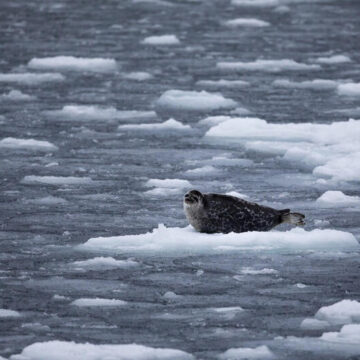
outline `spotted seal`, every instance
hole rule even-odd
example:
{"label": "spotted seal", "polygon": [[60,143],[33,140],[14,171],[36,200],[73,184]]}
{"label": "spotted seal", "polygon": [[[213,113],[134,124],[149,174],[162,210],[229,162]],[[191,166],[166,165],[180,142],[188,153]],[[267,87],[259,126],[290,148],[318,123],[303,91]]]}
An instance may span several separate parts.
{"label": "spotted seal", "polygon": [[237,197],[212,193],[204,194],[197,190],[191,190],[185,194],[183,203],[186,216],[189,222],[197,231],[207,233],[224,233],[235,232],[237,233],[251,231],[268,231],[279,224],[286,223],[292,224],[297,226],[304,225],[304,215],[299,213],[291,213],[289,209],[278,210],[247,201]]}

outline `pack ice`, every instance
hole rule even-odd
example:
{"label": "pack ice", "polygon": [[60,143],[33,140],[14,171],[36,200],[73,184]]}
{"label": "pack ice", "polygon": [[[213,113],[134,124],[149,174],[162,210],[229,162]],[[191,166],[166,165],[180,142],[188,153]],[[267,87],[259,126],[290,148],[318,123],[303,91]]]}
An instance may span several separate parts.
{"label": "pack ice", "polygon": [[349,119],[349,121],[335,122],[328,124],[300,123],[273,124],[258,118],[245,117],[241,118],[229,118],[210,128],[204,136],[211,138],[225,138],[240,143],[247,149],[275,155],[282,155],[285,160],[296,163],[312,170],[314,175],[322,177],[331,178],[336,181],[360,181],[360,120]]}
{"label": "pack ice", "polygon": [[171,34],[169,35],[152,36],[145,38],[142,42],[142,44],[151,45],[176,45],[180,43],[179,39],[176,36],[176,35]]}
{"label": "pack ice", "polygon": [[59,73],[0,73],[0,82],[25,84],[29,86],[33,85],[39,85],[43,83],[52,82],[57,82],[64,81],[65,77]]}
{"label": "pack ice", "polygon": [[58,148],[50,142],[32,139],[21,139],[9,137],[1,140],[0,141],[0,148],[17,149],[37,150],[44,151],[56,151]]}

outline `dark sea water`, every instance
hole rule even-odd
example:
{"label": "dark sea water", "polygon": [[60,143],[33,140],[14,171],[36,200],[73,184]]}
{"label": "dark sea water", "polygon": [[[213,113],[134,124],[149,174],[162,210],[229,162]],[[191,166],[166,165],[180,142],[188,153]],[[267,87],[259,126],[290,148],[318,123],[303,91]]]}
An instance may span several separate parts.
{"label": "dark sea water", "polygon": [[[251,200],[280,208],[290,207],[306,214],[308,232],[321,223],[327,228],[349,232],[360,239],[359,207],[321,208],[314,206],[315,200],[326,190],[338,190],[352,196],[360,196],[359,182],[347,182],[329,186],[317,184],[310,170],[276,156],[247,150],[237,142],[208,140],[203,137],[207,129],[198,125],[199,120],[212,115],[231,115],[230,110],[190,111],[159,108],[154,102],[169,89],[218,91],[250,111],[251,115],[276,123],[325,123],[348,120],[360,105],[359,98],[341,97],[333,90],[319,91],[272,86],[272,81],[286,78],[296,82],[317,79],[360,81],[359,49],[360,25],[360,1],[280,1],[281,7],[236,7],[226,0],[149,2],[117,1],[39,1],[1,0],[0,5],[0,73],[52,71],[28,69],[30,59],[63,55],[90,58],[115,58],[118,68],[117,72],[61,71],[66,80],[38,85],[0,81],[0,95],[15,89],[36,97],[29,101],[0,100],[0,140],[7,137],[46,140],[58,147],[57,151],[0,148],[0,309],[18,310],[20,317],[0,318],[0,355],[9,358],[31,344],[53,340],[98,344],[138,344],[186,351],[198,359],[214,359],[230,348],[268,346],[278,360],[359,359],[360,348],[354,344],[349,351],[326,349],[307,340],[321,336],[325,330],[306,330],[299,325],[322,307],[345,299],[360,300],[360,250],[313,251],[250,251],[190,254],[87,251],[77,246],[94,237],[146,233],[162,223],[169,227],[187,226],[182,207],[182,192],[159,196],[145,195],[147,179],[187,179],[199,190],[224,193],[233,190],[248,195]],[[269,72],[259,71],[222,72],[215,65],[222,61],[254,61],[258,59],[291,59],[310,65],[315,58],[340,54],[350,57],[352,62],[326,65],[317,70]],[[154,119],[86,119],[55,116],[49,111],[62,109],[65,105],[95,105],[123,110],[157,111]],[[202,166],[190,162],[224,155],[253,160],[253,166],[229,166],[216,173],[188,175],[184,171]],[[111,256],[118,260],[131,259],[140,263],[134,267],[103,269],[77,269],[71,263],[100,256]],[[173,118],[193,128],[189,131],[146,131],[117,129],[121,124],[164,121]],[[91,177],[91,183],[60,185],[24,183],[23,178],[31,175],[40,176]],[[77,298],[97,298],[126,300],[128,305],[117,307],[79,307],[69,304]],[[196,81],[222,79],[248,81],[249,85],[242,88],[201,88]],[[140,43],[146,36],[173,34],[181,41],[177,46],[151,46]],[[256,18],[269,22],[271,26],[228,28],[223,22],[237,17]],[[127,79],[124,74],[138,71],[151,73],[153,78],[143,81]],[[243,275],[244,268],[277,270],[267,274]],[[245,310],[224,315],[211,309],[236,306]],[[289,335],[301,339],[298,346],[290,346],[286,340]],[[325,331],[339,331],[340,326],[331,326]],[[56,197],[42,203],[38,199]],[[291,228],[281,225],[280,232]],[[165,295],[169,291],[181,296]],[[333,110],[349,109],[350,113]]]}

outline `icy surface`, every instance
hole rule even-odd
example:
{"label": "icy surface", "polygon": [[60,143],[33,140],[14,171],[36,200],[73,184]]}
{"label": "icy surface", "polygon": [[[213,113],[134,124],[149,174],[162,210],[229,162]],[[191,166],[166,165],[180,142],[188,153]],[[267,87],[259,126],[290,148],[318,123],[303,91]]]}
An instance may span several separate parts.
{"label": "icy surface", "polygon": [[326,306],[319,309],[315,315],[315,318],[319,320],[326,321],[331,324],[339,325],[340,324],[349,324],[355,322],[360,322],[360,302],[353,300],[343,300],[339,302],[332,305]]}
{"label": "icy surface", "polygon": [[90,239],[80,247],[89,250],[110,250],[119,253],[131,253],[154,252],[169,253],[173,255],[181,255],[185,253],[214,253],[228,251],[256,250],[261,249],[265,250],[284,249],[296,251],[303,250],[357,249],[359,245],[357,241],[352,234],[333,230],[313,230],[309,232],[302,229],[295,229],[285,232],[273,231],[269,233],[253,232],[238,234],[233,233],[227,234],[214,234],[210,235],[197,232],[190,227],[182,228],[167,228],[163,225],[159,225],[159,227],[148,233],[137,235],[128,235],[104,238],[104,237]]}
{"label": "icy surface", "polygon": [[156,103],[160,107],[168,109],[182,110],[195,111],[205,111],[224,108],[224,109],[236,107],[237,104],[234,100],[226,98],[220,93],[210,93],[206,91],[197,92],[195,91],[169,90],[160,96]]}
{"label": "icy surface", "polygon": [[341,84],[339,85],[337,90],[340,95],[351,96],[357,97],[360,96],[360,83],[348,83],[346,84]]}
{"label": "icy surface", "polygon": [[31,101],[36,99],[36,97],[20,92],[22,91],[16,90],[11,90],[9,93],[0,95],[0,100],[17,101]]}
{"label": "icy surface", "polygon": [[316,62],[323,64],[334,64],[351,62],[351,60],[348,56],[344,55],[332,55],[334,56],[324,57],[318,57],[316,60]]}
{"label": "icy surface", "polygon": [[333,80],[320,79],[316,79],[309,81],[296,82],[284,79],[282,80],[275,80],[273,83],[274,86],[289,88],[309,89],[320,90],[325,90],[336,89],[338,86],[338,82]]}
{"label": "icy surface", "polygon": [[0,82],[11,83],[17,83],[29,85],[38,85],[43,83],[52,82],[60,82],[65,80],[65,76],[59,73],[0,73]]}
{"label": "icy surface", "polygon": [[190,130],[191,126],[190,125],[186,125],[174,119],[170,119],[161,123],[155,123],[135,124],[131,124],[119,125],[118,129],[121,130],[150,130],[154,131],[169,130]]}
{"label": "icy surface", "polygon": [[13,310],[5,309],[0,309],[0,318],[8,318],[17,317],[21,316],[19,312]]}
{"label": "icy surface", "polygon": [[319,205],[330,206],[338,207],[355,206],[360,206],[360,197],[356,196],[351,196],[347,195],[340,191],[327,191],[319,197],[316,201]]}
{"label": "icy surface", "polygon": [[108,269],[117,268],[130,268],[135,267],[139,265],[139,263],[130,259],[124,260],[117,260],[111,257],[96,257],[91,259],[73,262],[71,265],[77,268],[83,269],[94,270]]}
{"label": "icy surface", "polygon": [[237,6],[252,7],[269,7],[276,6],[280,4],[280,1],[278,0],[232,0],[232,4]]}
{"label": "icy surface", "polygon": [[222,354],[218,357],[221,360],[240,360],[244,359],[249,360],[255,359],[253,360],[258,360],[275,359],[275,358],[274,354],[270,351],[268,347],[263,345],[255,348],[232,348],[228,350]]}
{"label": "icy surface", "polygon": [[32,139],[19,139],[8,137],[10,138],[5,138],[1,140],[0,141],[0,148],[19,149],[29,149],[47,151],[56,151],[58,148],[54,145],[47,141],[44,141]]}
{"label": "icy surface", "polygon": [[45,176],[27,175],[22,179],[22,183],[27,184],[42,184],[59,185],[80,184],[85,184],[93,181],[90,177],[76,177],[70,176],[66,177],[60,176]]}
{"label": "icy surface", "polygon": [[142,42],[143,44],[150,45],[176,45],[180,43],[180,42],[176,35],[162,35],[158,36],[152,36],[145,38]]}
{"label": "icy surface", "polygon": [[126,305],[126,302],[122,300],[114,299],[93,298],[81,298],[76,300],[75,300],[69,305],[72,305],[80,307],[97,307],[97,306],[101,307],[105,307],[122,306]]}
{"label": "icy surface", "polygon": [[80,344],[80,343],[60,341],[48,341],[50,342],[35,343],[26,347],[21,354],[12,356],[10,360],[56,360],[60,359],[75,360],[98,360],[102,359],[117,360],[194,360],[193,356],[182,351],[178,350],[163,348],[153,348],[141,345],[134,344],[114,345],[96,345],[88,343]]}
{"label": "icy surface", "polygon": [[237,18],[235,19],[229,20],[225,22],[225,25],[231,27],[249,26],[252,27],[262,27],[271,25],[267,22],[259,19],[251,18]]}
{"label": "icy surface", "polygon": [[107,72],[113,72],[117,70],[117,65],[115,59],[95,58],[85,58],[70,56],[54,56],[56,57],[38,58],[34,58],[29,61],[28,66],[29,68],[39,70],[49,70],[53,69],[63,71],[86,71],[106,73]]}
{"label": "icy surface", "polygon": [[220,87],[229,88],[242,88],[248,86],[249,84],[248,82],[241,80],[229,80],[221,79],[219,80],[201,80],[197,81],[196,85],[203,87],[212,88],[222,88]]}

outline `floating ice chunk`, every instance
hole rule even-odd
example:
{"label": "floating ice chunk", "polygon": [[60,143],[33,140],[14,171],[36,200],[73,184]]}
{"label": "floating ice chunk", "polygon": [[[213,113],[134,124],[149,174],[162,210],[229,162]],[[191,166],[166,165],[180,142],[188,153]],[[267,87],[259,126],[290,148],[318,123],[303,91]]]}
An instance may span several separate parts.
{"label": "floating ice chunk", "polygon": [[234,100],[225,98],[219,93],[211,93],[204,91],[199,92],[195,91],[169,90],[160,96],[156,103],[159,106],[168,109],[178,110],[199,111],[205,111],[218,109],[223,108],[234,108],[237,104]]}
{"label": "floating ice chunk", "polygon": [[323,334],[320,338],[320,339],[325,341],[338,343],[351,344],[357,345],[360,350],[360,324],[348,324],[350,325],[345,325],[341,328],[340,332],[328,332]]}
{"label": "floating ice chunk", "polygon": [[89,177],[76,177],[70,176],[66,177],[62,176],[43,176],[27,175],[29,176],[25,176],[21,182],[24,184],[40,184],[61,185],[83,184],[87,184],[92,182],[92,179]]}
{"label": "floating ice chunk", "polygon": [[278,6],[272,11],[275,13],[282,14],[286,14],[290,12],[290,8],[288,6],[282,5],[283,6]]}
{"label": "floating ice chunk", "polygon": [[218,314],[223,318],[229,320],[234,319],[238,314],[243,312],[245,311],[242,307],[238,306],[230,306],[230,307],[210,308],[209,310]]}
{"label": "floating ice chunk", "polygon": [[122,268],[124,269],[136,267],[140,264],[135,261],[130,259],[124,260],[117,260],[111,257],[94,257],[96,258],[80,261],[76,261],[70,264],[75,267],[80,268],[92,270],[102,270],[107,269]]}
{"label": "floating ice chunk", "polygon": [[53,57],[39,58],[34,58],[29,61],[28,66],[29,68],[41,70],[51,70],[53,69],[63,71],[82,71],[97,72],[104,73],[113,72],[117,70],[117,65],[115,59],[97,58],[85,58],[69,56],[57,56]]}
{"label": "floating ice chunk", "polygon": [[70,305],[78,306],[79,307],[96,307],[98,306],[103,307],[112,306],[110,307],[117,306],[123,306],[127,304],[127,302],[122,300],[114,299],[94,298],[80,298],[70,303]]}
{"label": "floating ice chunk", "polygon": [[333,55],[335,56],[325,57],[320,57],[316,59],[316,62],[323,64],[334,64],[351,62],[351,60],[348,56],[342,55]]}
{"label": "floating ice chunk", "polygon": [[279,0],[232,0],[231,3],[236,6],[255,7],[268,7],[277,6],[281,3],[280,2]]}
{"label": "floating ice chunk", "polygon": [[307,287],[309,286],[302,283],[298,283],[294,285],[296,286],[296,287],[300,289],[302,289]]}
{"label": "floating ice chunk", "polygon": [[36,199],[30,199],[25,202],[38,205],[45,205],[49,206],[56,205],[63,205],[68,203],[66,200],[59,197],[49,196],[45,197],[44,197]]}
{"label": "floating ice chunk", "polygon": [[58,301],[64,301],[69,300],[69,298],[65,296],[56,294],[54,295],[53,295],[52,299]]}
{"label": "floating ice chunk", "polygon": [[289,88],[311,89],[316,90],[329,90],[338,88],[339,81],[320,79],[316,79],[309,81],[298,82],[294,82],[289,80],[284,79],[282,80],[275,80],[273,83],[274,86]]}
{"label": "floating ice chunk", "polygon": [[352,196],[346,195],[343,192],[339,191],[327,191],[319,197],[316,201],[317,204],[322,205],[333,207],[332,206],[338,207],[341,206],[353,206],[360,205],[360,197],[356,196]]}
{"label": "floating ice chunk", "polygon": [[215,156],[208,161],[212,163],[212,164],[220,166],[231,166],[246,167],[250,167],[254,165],[253,161],[249,159],[242,159],[230,158],[223,156]]}
{"label": "floating ice chunk", "polygon": [[359,96],[360,96],[360,83],[347,83],[345,84],[340,84],[337,89],[339,95],[352,96],[356,97]]}
{"label": "floating ice chunk", "polygon": [[229,80],[221,79],[216,81],[212,80],[201,80],[196,82],[196,85],[199,86],[211,88],[217,88],[221,87],[228,88],[241,88],[249,85],[249,82],[240,80]]}
{"label": "floating ice chunk", "polygon": [[213,116],[207,117],[199,121],[200,126],[201,125],[212,126],[217,125],[230,119],[232,118],[228,116],[224,116],[220,115],[221,116]]}
{"label": "floating ice chunk", "polygon": [[143,4],[141,3],[147,4],[151,4],[163,6],[173,6],[173,4],[166,1],[160,0],[131,0],[134,2],[132,3],[139,4],[137,3]]}
{"label": "floating ice chunk", "polygon": [[151,36],[146,38],[141,42],[142,44],[151,45],[176,45],[180,43],[179,39],[175,36],[177,35],[161,35],[159,36]]}
{"label": "floating ice chunk", "polygon": [[229,27],[238,27],[242,26],[257,27],[265,27],[271,25],[268,22],[254,18],[236,18],[238,19],[234,19],[226,21],[224,24]]}
{"label": "floating ice chunk", "polygon": [[353,300],[343,300],[332,305],[323,307],[319,309],[315,315],[315,318],[318,320],[326,321],[333,325],[337,325],[350,324],[356,322],[360,322],[360,302]]}
{"label": "floating ice chunk", "polygon": [[242,268],[241,273],[247,275],[267,275],[278,274],[278,271],[274,269],[268,268],[259,269],[259,270],[254,269],[246,267],[244,268]]}
{"label": "floating ice chunk", "polygon": [[163,298],[164,298],[168,300],[176,300],[182,298],[182,296],[181,295],[177,295],[177,294],[171,291],[166,292],[163,296]]}
{"label": "floating ice chunk", "polygon": [[205,175],[219,173],[219,169],[218,169],[211,165],[206,165],[204,166],[199,168],[191,169],[186,171],[185,174],[193,176]]}
{"label": "floating ice chunk", "polygon": [[182,123],[174,119],[170,119],[162,123],[151,123],[135,124],[131,124],[119,125],[118,128],[120,130],[148,130],[152,131],[157,130],[155,131],[164,130],[191,130],[191,126],[189,125],[185,125]]}
{"label": "floating ice chunk", "polygon": [[13,310],[5,309],[0,309],[0,318],[8,318],[19,317],[22,315],[18,312]]}
{"label": "floating ice chunk", "polygon": [[35,100],[36,98],[36,96],[29,95],[21,92],[22,91],[16,90],[11,90],[8,94],[4,94],[0,95],[0,100],[19,101],[28,101]]}
{"label": "floating ice chunk", "polygon": [[305,330],[321,330],[326,328],[330,326],[330,324],[326,321],[309,318],[306,318],[301,322],[300,327],[301,328]]}
{"label": "floating ice chunk", "polygon": [[243,107],[239,107],[235,108],[236,109],[230,111],[230,114],[235,115],[241,115],[239,116],[247,115],[251,113],[252,112],[247,109]]}
{"label": "floating ice chunk", "polygon": [[0,82],[14,83],[18,83],[28,85],[39,85],[43,83],[50,82],[57,82],[64,81],[65,77],[59,73],[0,73]]}
{"label": "floating ice chunk", "polygon": [[149,196],[160,197],[164,197],[176,195],[183,193],[183,190],[179,188],[163,188],[159,187],[146,191],[145,194]]}
{"label": "floating ice chunk", "polygon": [[320,69],[320,65],[312,65],[301,63],[295,61],[290,59],[272,60],[264,60],[260,59],[252,62],[221,62],[217,63],[217,67],[222,70],[243,71],[255,71],[274,72],[274,73],[283,71],[304,70],[316,70]]}
{"label": "floating ice chunk", "polygon": [[219,355],[217,359],[224,360],[266,360],[275,359],[274,355],[267,346],[263,345],[256,348],[232,348]]}
{"label": "floating ice chunk", "polygon": [[226,195],[232,196],[244,199],[248,199],[249,197],[247,195],[234,191],[229,191],[231,192],[227,192]]}
{"label": "floating ice chunk", "polygon": [[43,141],[32,139],[21,139],[9,137],[1,140],[0,141],[0,148],[19,149],[33,150],[46,151],[55,151],[59,148],[58,147],[47,141]]}
{"label": "floating ice chunk", "polygon": [[10,360],[58,360],[62,359],[71,360],[101,360],[99,359],[118,360],[192,360],[196,359],[191,354],[178,350],[166,348],[154,348],[146,346],[134,344],[108,345],[96,345],[88,343],[80,344],[74,342],[60,341],[53,341],[35,343],[24,348],[21,354],[11,356]]}
{"label": "floating ice chunk", "polygon": [[127,79],[139,81],[145,81],[153,78],[153,75],[147,72],[130,72],[132,73],[123,74],[122,76]]}
{"label": "floating ice chunk", "polygon": [[56,110],[46,111],[45,113],[53,117],[58,117],[65,120],[95,121],[116,120],[127,120],[147,118],[152,118],[156,117],[156,113],[153,111],[124,110],[118,110],[113,107],[102,107],[95,105],[66,105],[60,110]]}
{"label": "floating ice chunk", "polygon": [[146,182],[145,186],[150,187],[172,188],[178,188],[183,189],[188,188],[192,186],[190,182],[188,180],[176,179],[150,179]]}
{"label": "floating ice chunk", "polygon": [[335,230],[328,229],[324,230],[316,229],[311,231],[307,231],[297,228],[284,232],[273,231],[269,232],[250,232],[238,234],[234,233],[226,234],[212,234],[212,235],[196,232],[189,226],[185,228],[167,228],[161,223],[158,228],[148,233],[137,235],[127,235],[121,236],[93,238],[89,240],[80,247],[91,250],[111,250],[115,252],[127,252],[131,253],[152,252],[170,253],[174,254],[195,253],[214,253],[228,251],[259,249],[269,250],[276,249],[287,249],[295,251],[304,250],[315,250],[328,251],[336,249],[348,249],[350,250],[359,249],[359,244],[355,238],[351,233]]}

